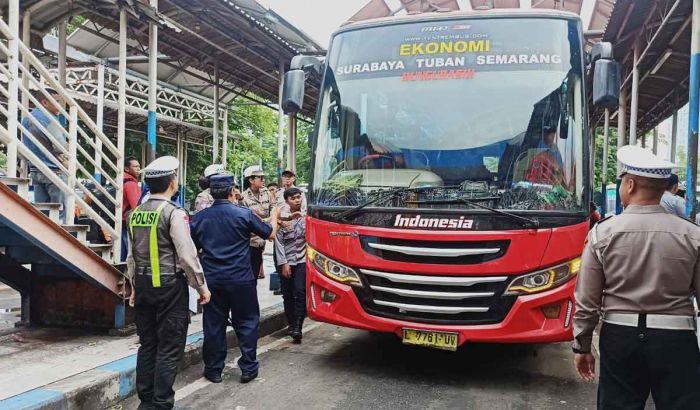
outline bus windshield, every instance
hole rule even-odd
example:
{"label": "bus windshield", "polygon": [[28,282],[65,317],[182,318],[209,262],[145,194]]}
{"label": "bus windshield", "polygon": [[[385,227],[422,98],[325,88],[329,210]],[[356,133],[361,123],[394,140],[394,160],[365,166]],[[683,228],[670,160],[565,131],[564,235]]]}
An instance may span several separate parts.
{"label": "bus windshield", "polygon": [[326,64],[317,123],[310,202],[322,206],[357,206],[389,190],[410,188],[378,206],[443,209],[469,205],[459,199],[477,200],[497,209],[582,211],[588,168],[584,161],[584,103],[580,29],[577,21],[551,18],[482,18],[441,21],[424,21],[357,29],[340,33],[334,37]]}

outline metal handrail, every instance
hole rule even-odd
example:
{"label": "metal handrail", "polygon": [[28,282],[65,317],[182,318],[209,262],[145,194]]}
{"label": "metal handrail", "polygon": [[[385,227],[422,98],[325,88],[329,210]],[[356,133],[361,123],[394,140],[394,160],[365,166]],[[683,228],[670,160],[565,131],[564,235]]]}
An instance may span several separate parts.
{"label": "metal handrail", "polygon": [[[44,174],[49,180],[60,188],[64,192],[69,190],[67,185],[53,172],[27,147],[23,144],[17,144],[17,150],[20,155],[34,164],[40,172]],[[113,238],[118,237],[117,232],[96,212],[82,199],[76,195],[76,201],[81,207],[85,209],[86,213],[101,226],[104,227]],[[0,139],[4,143],[9,143],[8,132],[5,127],[0,126]],[[67,209],[67,214],[69,213]]]}
{"label": "metal handrail", "polygon": [[[20,41],[18,41],[20,55],[24,58],[28,59],[30,63],[53,89],[59,92],[69,106],[78,108],[78,118],[85,123],[88,127],[114,155],[121,155],[117,147],[99,130],[94,122],[90,117],[66,91],[28,47]],[[0,30],[6,38],[15,38],[7,24],[2,20],[0,20]]]}
{"label": "metal handrail", "polygon": [[[0,51],[7,60],[7,67],[0,63],[0,72],[7,77],[8,87],[0,86],[0,92],[8,98],[16,92],[27,95],[29,101],[46,114],[50,124],[60,129],[61,135],[54,135],[43,126],[27,107],[19,104],[0,106],[0,112],[8,118],[8,127],[0,127],[0,140],[12,148],[13,154],[25,159],[65,194],[66,224],[73,225],[75,204],[110,235],[113,241],[113,257],[117,260],[121,233],[121,215],[123,182],[120,177],[122,172],[119,168],[124,155],[100,129],[76,101],[26,45],[19,41],[19,32],[0,19],[0,31],[14,47],[8,47],[0,41]],[[50,143],[56,147],[56,156],[46,147],[20,122],[10,124],[10,119],[16,118],[21,114],[34,127],[44,134]],[[66,182],[27,146],[19,141],[21,137],[33,142],[38,151],[55,164],[57,170],[66,175]],[[116,195],[112,195],[79,160],[79,155],[85,159],[85,163],[94,166],[95,174],[99,174],[116,188]],[[41,105],[39,100],[44,98],[56,106],[67,121],[67,129],[63,128],[58,118]],[[78,177],[79,172],[83,174],[86,180],[92,181],[105,198],[99,200]],[[66,109],[46,91],[44,84],[48,84],[66,105]],[[42,93],[42,98],[35,97],[30,89],[30,83]],[[68,159],[64,164],[56,158],[60,154],[66,155]],[[85,194],[85,199],[75,191],[75,187],[81,188]],[[95,158],[85,150],[88,146],[95,150]],[[88,197],[97,208],[93,209],[86,201]],[[31,68],[39,74],[39,80],[32,75]],[[67,146],[62,145],[61,136],[66,138]],[[24,65],[15,66],[20,57]],[[13,175],[15,167],[8,167],[8,171]],[[114,205],[115,212],[109,210],[110,203]],[[102,167],[103,162],[113,170]],[[104,218],[97,210],[104,210]],[[88,129],[90,133],[81,127],[81,123]]]}
{"label": "metal handrail", "polygon": [[[41,131],[50,141],[55,146],[65,155],[70,156],[69,149],[60,144],[54,137],[27,109],[20,105],[19,107],[21,111],[29,121]],[[96,188],[101,191],[110,202],[116,204],[116,198],[113,196],[104,188],[100,184],[85,168],[82,164],[77,163],[77,167],[88,178],[94,183]],[[17,127],[21,128],[22,135],[29,138],[42,152],[48,158],[52,160],[56,160],[55,156],[45,149],[28,130],[20,122]],[[92,158],[83,148],[78,145],[77,148],[82,153],[85,158],[98,168],[96,162]],[[86,191],[96,203],[102,209],[109,215],[114,215],[106,209],[95,196]],[[61,166],[60,161],[56,161],[55,165],[63,172],[67,174],[69,172],[65,167]],[[52,120],[59,124],[44,108],[39,108]],[[37,107],[41,107],[39,103],[31,94],[30,98]],[[116,183],[109,175],[103,174],[114,186]],[[7,90],[0,84],[0,92],[6,95]],[[6,116],[9,114],[3,106],[0,110]],[[67,134],[67,140],[71,137]]]}
{"label": "metal handrail", "polygon": [[[35,136],[30,133],[20,122],[18,127],[24,136],[30,140],[47,158],[53,161],[60,171],[67,175],[70,175],[70,169],[66,168],[61,162],[56,159],[54,155],[37,140]],[[113,220],[117,217],[114,214],[108,210],[106,206],[80,182],[76,180],[76,183],[91,199],[95,204],[99,207]],[[116,199],[107,192],[104,188],[100,186],[94,178],[76,161],[77,164],[90,179],[97,184],[96,187],[101,190],[111,202],[116,204]],[[8,115],[7,109],[0,105],[0,113],[6,116]],[[63,148],[64,152],[69,153],[70,151]],[[35,119],[31,116],[30,116],[31,120]],[[32,165],[36,167],[33,161]]]}

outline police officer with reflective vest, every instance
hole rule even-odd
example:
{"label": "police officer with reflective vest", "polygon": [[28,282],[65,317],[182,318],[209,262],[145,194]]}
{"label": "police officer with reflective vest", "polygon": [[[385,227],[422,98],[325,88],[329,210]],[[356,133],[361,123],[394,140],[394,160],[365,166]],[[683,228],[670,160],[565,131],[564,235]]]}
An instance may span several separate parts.
{"label": "police officer with reflective vest", "polygon": [[214,199],[212,206],[197,213],[193,218],[191,226],[193,239],[198,250],[201,250],[200,256],[207,282],[212,292],[211,304],[204,306],[203,321],[204,340],[203,345],[204,377],[217,384],[222,381],[221,375],[227,353],[226,328],[230,316],[241,353],[238,365],[241,371],[240,383],[247,383],[257,377],[259,365],[256,358],[259,321],[260,314],[256,290],[257,282],[257,272],[252,271],[249,246],[251,233],[268,240],[274,238],[277,232],[278,210],[273,210],[269,224],[264,221],[250,209],[235,205],[234,176],[217,174],[210,178],[210,192]]}
{"label": "police officer with reflective vest", "polygon": [[700,409],[700,353],[694,331],[694,309],[690,298],[692,293],[700,293],[700,227],[685,219],[666,212],[660,204],[673,165],[636,146],[626,146],[618,150],[618,159],[623,166],[619,191],[625,209],[623,213],[600,222],[590,232],[584,250],[576,290],[576,311],[574,317],[574,352],[577,372],[583,379],[593,381],[595,371],[595,361],[592,351],[592,337],[600,318],[603,322],[599,342],[600,364],[600,380],[598,388],[598,409],[644,409],[650,392],[657,409]]}
{"label": "police officer with reflective vest", "polygon": [[144,169],[145,182],[150,188],[150,198],[131,213],[128,223],[130,242],[127,260],[128,275],[132,283],[131,305],[135,310],[135,320],[140,341],[137,358],[136,379],[136,389],[141,403],[138,409],[171,409],[174,405],[174,384],[178,364],[183,356],[189,321],[188,284],[197,290],[202,304],[209,303],[210,295],[196,251],[189,232],[189,218],[187,212],[169,200],[178,189],[176,174],[179,162],[176,158],[167,156],[156,159]]}

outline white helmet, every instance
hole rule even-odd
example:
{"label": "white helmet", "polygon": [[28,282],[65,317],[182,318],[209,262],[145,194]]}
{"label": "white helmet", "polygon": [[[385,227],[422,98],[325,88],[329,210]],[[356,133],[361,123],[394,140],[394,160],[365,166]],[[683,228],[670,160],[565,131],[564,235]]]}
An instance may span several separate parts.
{"label": "white helmet", "polygon": [[265,174],[261,167],[258,165],[252,165],[254,166],[250,166],[245,169],[243,174],[244,178],[248,178],[252,176],[265,176]]}
{"label": "white helmet", "polygon": [[208,166],[207,166],[204,171],[204,177],[208,177],[217,174],[221,173],[225,171],[224,166],[221,164],[212,164]]}

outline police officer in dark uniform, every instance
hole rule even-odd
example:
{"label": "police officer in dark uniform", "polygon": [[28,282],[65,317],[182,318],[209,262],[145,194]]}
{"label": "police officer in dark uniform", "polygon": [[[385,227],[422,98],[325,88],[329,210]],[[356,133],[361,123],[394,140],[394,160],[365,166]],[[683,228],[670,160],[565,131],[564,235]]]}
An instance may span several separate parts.
{"label": "police officer in dark uniform", "polygon": [[583,255],[576,290],[576,311],[574,317],[574,347],[576,370],[583,379],[593,381],[595,371],[595,360],[592,350],[592,335],[601,318],[603,323],[600,333],[600,380],[598,388],[598,408],[603,410],[614,409],[643,409],[651,392],[657,409],[700,410],[700,353],[694,331],[694,309],[690,299],[692,292],[700,293],[700,227],[685,219],[666,212],[660,204],[673,165],[636,146],[626,146],[618,150],[618,159],[623,167],[619,192],[625,208],[624,213],[600,222],[590,231]]}
{"label": "police officer in dark uniform", "polygon": [[202,304],[209,303],[210,295],[196,251],[189,234],[188,213],[169,200],[178,189],[176,173],[180,161],[173,157],[162,157],[155,160],[144,169],[146,183],[152,193],[147,201],[133,210],[129,217],[128,230],[130,238],[127,267],[133,290],[130,299],[130,305],[135,308],[135,320],[140,341],[137,358],[136,379],[136,389],[141,402],[138,409],[171,409],[174,405],[174,393],[173,386],[177,372],[177,366],[184,352],[189,319],[187,282],[197,290]]}
{"label": "police officer in dark uniform", "polygon": [[222,381],[221,375],[227,353],[226,328],[230,316],[242,355],[238,362],[241,373],[240,383],[247,383],[257,377],[259,365],[256,358],[256,354],[260,313],[256,289],[258,272],[252,272],[249,249],[251,234],[267,239],[273,239],[277,231],[278,210],[273,210],[269,224],[265,222],[251,210],[232,204],[235,200],[234,176],[218,174],[210,178],[210,192],[214,200],[212,206],[197,213],[192,219],[192,237],[197,248],[201,251],[200,256],[206,279],[212,293],[212,302],[204,307],[203,329],[204,333],[203,351],[204,377],[217,384]]}

